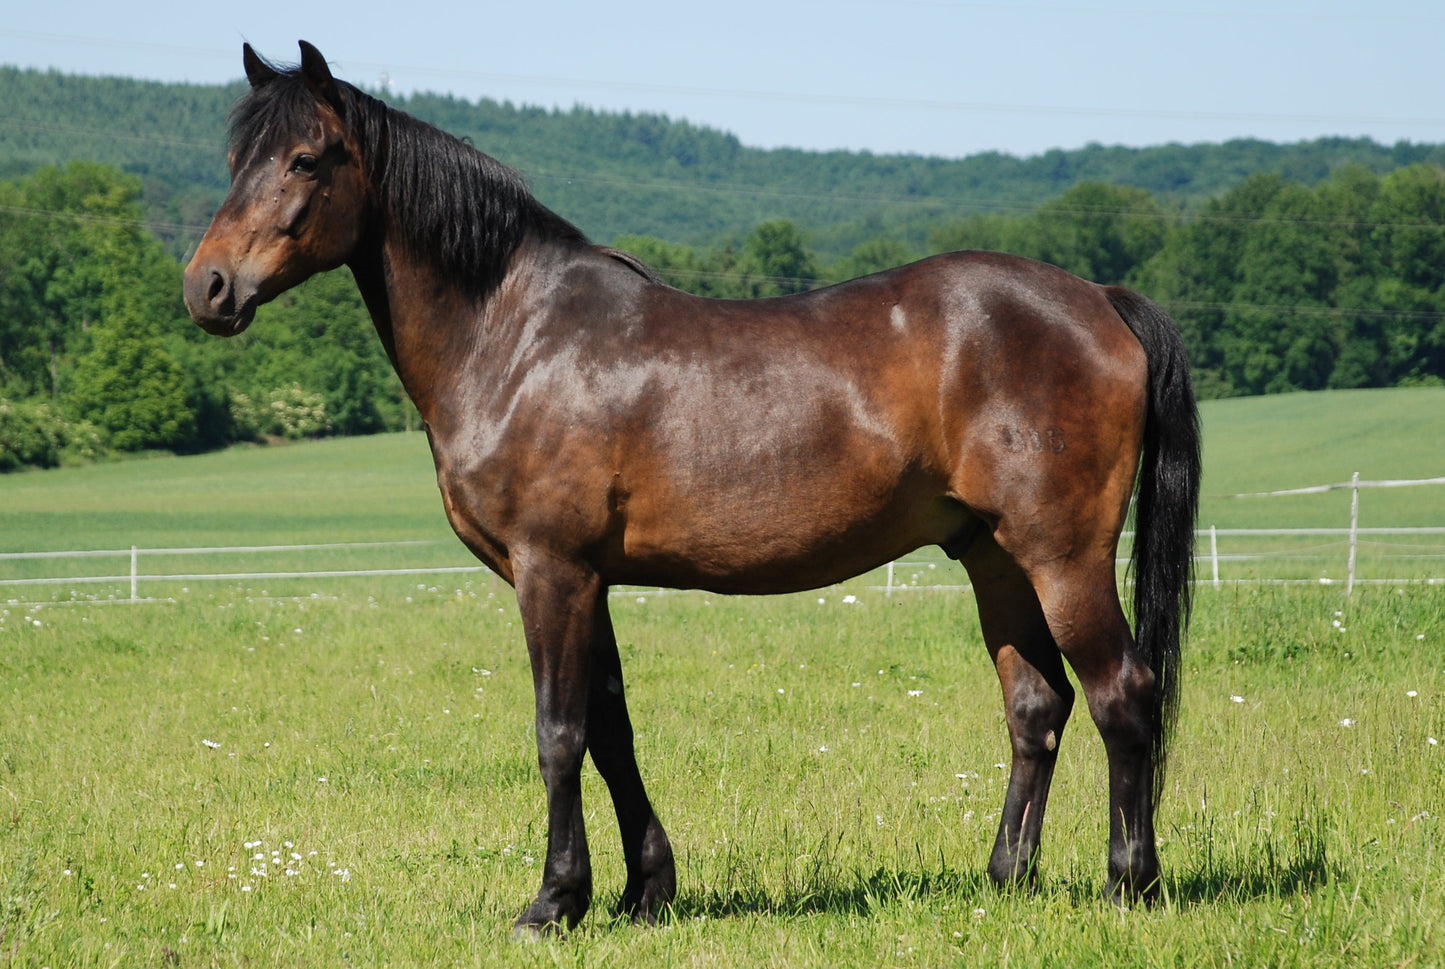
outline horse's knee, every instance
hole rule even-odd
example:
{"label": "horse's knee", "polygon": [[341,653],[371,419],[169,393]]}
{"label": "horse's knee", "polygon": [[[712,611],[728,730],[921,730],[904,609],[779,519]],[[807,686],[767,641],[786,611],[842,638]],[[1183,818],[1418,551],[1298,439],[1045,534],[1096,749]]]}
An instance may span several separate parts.
{"label": "horse's knee", "polygon": [[1074,699],[1073,690],[1061,693],[1041,681],[1025,686],[1016,686],[1006,701],[1006,715],[1015,754],[1037,757],[1052,755],[1056,750],[1070,715]]}
{"label": "horse's knee", "polygon": [[1010,645],[996,654],[996,665],[1004,695],[1005,713],[1015,753],[1027,756],[1044,756],[1055,749],[1072,710],[1074,691],[1063,671],[1057,650],[1049,643],[1048,652],[1033,650],[1029,658]]}
{"label": "horse's knee", "polygon": [[579,725],[567,723],[548,722],[539,718],[536,727],[536,732],[539,766],[545,783],[550,787],[556,782],[569,780],[579,774],[586,748],[585,730]]}

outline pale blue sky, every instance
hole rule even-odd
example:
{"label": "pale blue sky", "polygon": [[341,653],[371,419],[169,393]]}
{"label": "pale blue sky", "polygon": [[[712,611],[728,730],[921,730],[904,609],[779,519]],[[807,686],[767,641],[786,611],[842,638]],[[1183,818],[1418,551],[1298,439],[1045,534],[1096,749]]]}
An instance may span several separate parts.
{"label": "pale blue sky", "polygon": [[1243,135],[1288,142],[1325,135],[1368,136],[1383,141],[1445,142],[1444,3],[1434,0],[1190,0],[1175,5],[1135,0],[1043,0],[1013,3],[930,0],[832,0],[826,3],[744,0],[704,5],[653,0],[501,3],[366,0],[326,3],[143,0],[36,0],[9,4],[0,23],[0,64],[202,83],[238,78],[243,39],[274,60],[294,62],[298,37],[316,43],[339,76],[375,87],[384,73],[397,92],[424,90],[532,104],[655,112],[735,133],[749,146],[860,149],[957,157],[993,149],[1022,156],[1094,142],[1142,146],[1171,142],[1216,142]]}

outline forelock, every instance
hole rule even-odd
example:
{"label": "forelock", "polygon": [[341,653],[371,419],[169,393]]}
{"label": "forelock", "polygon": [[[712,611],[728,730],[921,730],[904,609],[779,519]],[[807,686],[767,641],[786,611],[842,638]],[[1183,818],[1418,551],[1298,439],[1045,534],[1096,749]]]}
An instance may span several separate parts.
{"label": "forelock", "polygon": [[317,99],[296,68],[280,72],[279,76],[260,87],[251,89],[232,111],[228,148],[230,154],[242,167],[257,152],[266,150],[280,143],[293,143],[314,135],[319,121]]}

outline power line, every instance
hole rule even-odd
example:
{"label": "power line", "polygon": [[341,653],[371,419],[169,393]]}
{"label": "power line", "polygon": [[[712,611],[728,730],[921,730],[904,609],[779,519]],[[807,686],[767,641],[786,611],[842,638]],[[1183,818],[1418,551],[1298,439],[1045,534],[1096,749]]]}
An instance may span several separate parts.
{"label": "power line", "polygon": [[157,221],[141,218],[64,210],[53,210],[4,204],[0,204],[0,213],[38,219],[104,225],[122,228],[135,228],[173,232],[203,232],[209,227]]}
{"label": "power line", "polygon": [[[929,9],[968,9],[997,12],[1084,16],[1090,18],[1141,18],[1175,20],[1277,21],[1292,26],[1298,23],[1301,14],[1260,7],[1225,11],[1212,7],[1185,8],[1173,4],[1143,5],[1130,7],[1102,4],[1083,6],[1071,3],[961,2],[957,0],[842,0],[846,5],[869,6],[887,9],[897,6],[907,6]],[[1415,13],[1386,13],[1371,11],[1368,17],[1371,24],[1390,23],[1404,25],[1428,26],[1445,24],[1445,19],[1437,15],[1423,15]],[[1310,9],[1308,16],[1312,21],[1357,24],[1361,19],[1360,14],[1338,14],[1325,10]]]}
{"label": "power line", "polygon": [[1361,307],[1319,306],[1291,304],[1265,304],[1234,302],[1200,302],[1184,300],[1160,300],[1169,310],[1192,312],[1265,312],[1285,315],[1342,318],[1362,318],[1384,320],[1401,320],[1427,322],[1445,319],[1445,311],[1422,311],[1373,309]]}
{"label": "power line", "polygon": [[1166,210],[1151,211],[1113,206],[1059,205],[1057,198],[1036,202],[942,195],[922,197],[831,193],[827,194],[772,190],[738,185],[690,183],[664,179],[642,179],[561,171],[535,170],[527,174],[533,179],[711,194],[738,195],[797,201],[882,204],[918,208],[957,206],[1006,212],[1036,213],[1046,205],[1048,214],[1116,216],[1177,223],[1207,222],[1211,223],[1357,229],[1395,228],[1445,228],[1445,223],[1426,220],[1381,220],[1292,218],[1255,213],[1219,214],[1198,211]]}
{"label": "power line", "polygon": [[119,50],[129,50],[152,53],[167,53],[214,58],[234,55],[234,51],[141,41],[106,38],[64,33],[36,31],[4,27],[0,29],[0,35],[26,41],[70,44]]}
{"label": "power line", "polygon": [[[1217,213],[1177,210],[1144,210],[1111,206],[1064,205],[1055,199],[1036,202],[942,195],[924,197],[783,191],[742,184],[697,183],[658,178],[638,178],[541,169],[527,173],[532,180],[590,184],[689,194],[709,194],[833,204],[869,204],[922,209],[936,209],[950,206],[1034,215],[1045,206],[1049,215],[1097,216],[1154,220],[1176,224],[1203,223],[1316,228],[1368,231],[1379,229],[1442,229],[1445,223],[1428,220],[1376,220],[1324,218],[1294,218],[1256,213]],[[172,231],[204,231],[205,226],[148,221],[140,223]],[[36,124],[32,126],[70,132],[86,132],[107,137],[127,137],[101,130]],[[214,147],[176,139],[148,139],[169,146]],[[35,216],[45,216],[45,210],[25,210],[0,205],[0,210]],[[15,123],[8,119],[0,118],[0,125]],[[137,134],[134,140],[148,140]]]}

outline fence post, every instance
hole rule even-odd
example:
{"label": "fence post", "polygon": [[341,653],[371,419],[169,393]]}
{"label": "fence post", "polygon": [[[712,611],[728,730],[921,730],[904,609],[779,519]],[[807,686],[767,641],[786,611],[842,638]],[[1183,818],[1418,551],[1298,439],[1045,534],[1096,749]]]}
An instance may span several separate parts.
{"label": "fence post", "polygon": [[1347,589],[1347,596],[1352,594],[1356,574],[1359,490],[1359,472],[1355,471],[1352,477],[1352,487],[1351,520],[1349,538]]}
{"label": "fence post", "polygon": [[131,551],[130,587],[131,591],[130,597],[132,602],[138,601],[138,551],[137,547],[133,545]]}
{"label": "fence post", "polygon": [[890,599],[894,582],[894,562],[890,561],[887,566],[887,576],[885,597]]}
{"label": "fence post", "polygon": [[1217,544],[1217,527],[1211,524],[1210,533],[1213,587],[1217,590],[1220,586],[1219,563]]}

